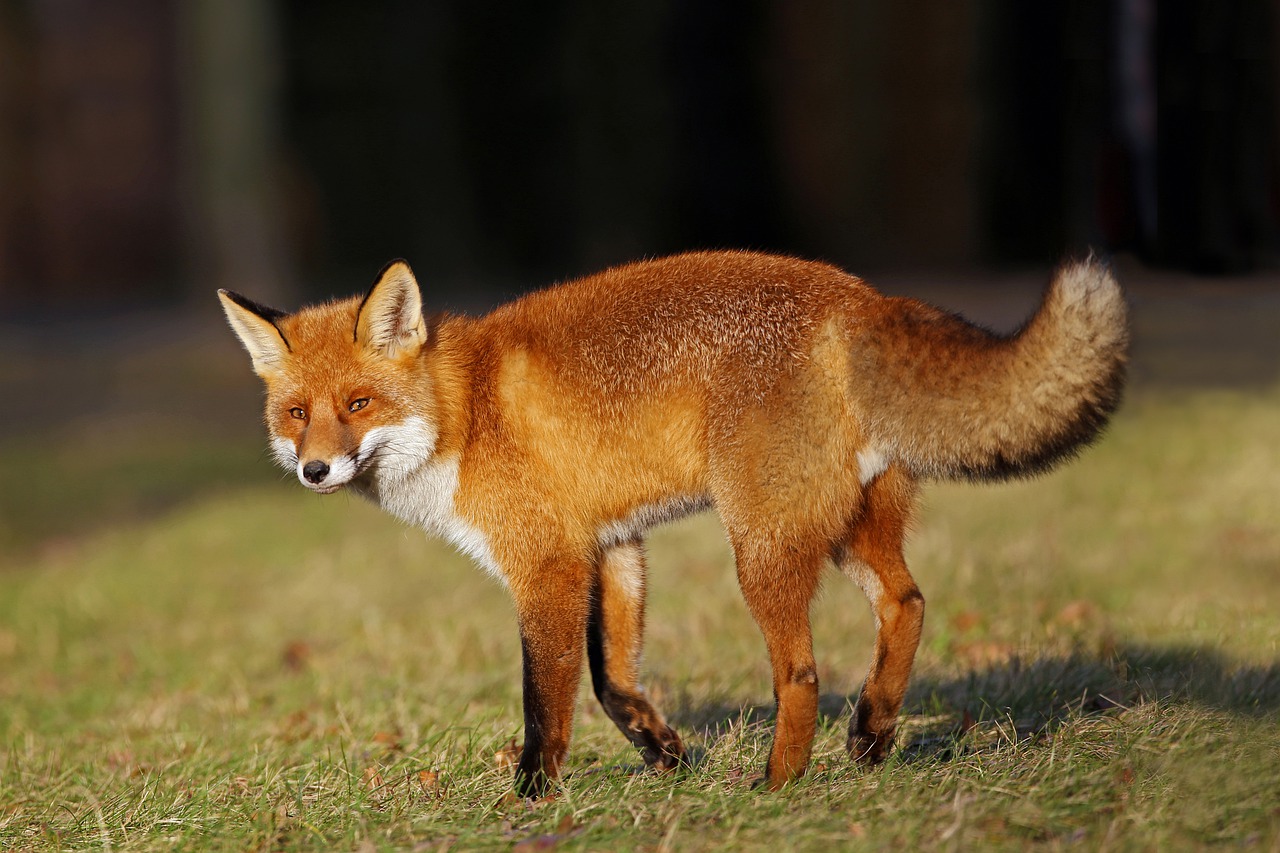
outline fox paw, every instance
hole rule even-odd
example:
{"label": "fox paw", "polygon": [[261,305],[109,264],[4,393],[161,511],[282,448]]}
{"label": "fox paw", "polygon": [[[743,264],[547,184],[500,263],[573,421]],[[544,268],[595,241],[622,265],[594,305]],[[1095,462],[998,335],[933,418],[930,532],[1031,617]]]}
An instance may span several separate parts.
{"label": "fox paw", "polygon": [[887,756],[893,745],[895,731],[891,729],[886,733],[860,732],[852,732],[847,742],[847,749],[852,759],[862,766],[869,767],[882,763]]}
{"label": "fox paw", "polygon": [[670,728],[666,728],[650,740],[643,750],[643,757],[646,765],[661,773],[672,771],[685,763],[685,752],[683,744],[678,734]]}

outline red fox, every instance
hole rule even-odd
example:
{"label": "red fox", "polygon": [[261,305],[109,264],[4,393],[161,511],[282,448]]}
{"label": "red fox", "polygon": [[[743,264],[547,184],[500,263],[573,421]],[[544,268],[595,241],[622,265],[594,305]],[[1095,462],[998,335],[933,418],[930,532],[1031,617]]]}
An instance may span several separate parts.
{"label": "red fox", "polygon": [[442,535],[507,585],[515,603],[522,646],[525,742],[514,780],[520,794],[540,797],[557,781],[566,758],[585,646],[594,692],[607,714],[653,768],[672,769],[685,758],[681,739],[649,701],[639,682],[647,581],[642,538],[650,526],[713,507],[727,530],[743,597],[764,635],[773,673],[777,722],[763,782],[773,790],[802,775],[809,761],[820,694],[808,611],[824,565],[830,560],[868,596],[877,623],[874,653],[849,725],[848,752],[864,765],[882,761],[890,748],[922,627],[925,602],[904,562],[902,546],[919,481],[930,478],[992,480],[1040,473],[1094,439],[1119,403],[1129,342],[1124,297],[1107,268],[1092,259],[1059,267],[1035,316],[1011,336],[995,335],[914,299],[884,297],[858,278],[822,263],[744,252],[701,252],[630,264],[527,295],[480,318],[424,315],[418,283],[405,261],[390,262],[365,296],[282,313],[225,290],[218,292],[228,319],[267,387],[265,418],[276,458],[308,488],[323,495],[347,487],[411,524]]}

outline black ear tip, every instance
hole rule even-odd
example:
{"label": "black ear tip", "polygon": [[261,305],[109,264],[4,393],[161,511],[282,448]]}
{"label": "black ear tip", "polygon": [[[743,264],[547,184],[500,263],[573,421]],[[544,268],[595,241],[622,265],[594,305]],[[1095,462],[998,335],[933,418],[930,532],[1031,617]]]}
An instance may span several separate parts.
{"label": "black ear tip", "polygon": [[259,304],[233,291],[219,288],[218,294],[225,297],[238,306],[274,324],[278,320],[286,316],[285,312]]}
{"label": "black ear tip", "polygon": [[375,278],[375,284],[380,281],[394,268],[398,266],[402,266],[408,272],[411,277],[413,276],[412,270],[408,262],[402,258],[394,258],[386,263],[380,270]]}

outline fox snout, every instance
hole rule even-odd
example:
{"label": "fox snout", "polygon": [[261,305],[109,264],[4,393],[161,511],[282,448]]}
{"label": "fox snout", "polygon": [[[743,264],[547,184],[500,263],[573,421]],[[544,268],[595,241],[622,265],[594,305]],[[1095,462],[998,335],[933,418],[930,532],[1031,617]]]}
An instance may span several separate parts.
{"label": "fox snout", "polygon": [[346,484],[359,473],[356,461],[340,452],[327,456],[312,449],[300,448],[287,438],[275,438],[271,445],[277,462],[284,468],[293,472],[304,486],[317,493],[328,494]]}
{"label": "fox snout", "polygon": [[330,472],[330,467],[326,462],[317,459],[307,462],[302,468],[302,476],[305,481],[312,484],[318,485],[322,483]]}
{"label": "fox snout", "polygon": [[359,473],[355,461],[347,456],[339,455],[327,460],[323,458],[313,458],[304,462],[300,460],[296,463],[296,471],[300,481],[311,490],[323,494],[332,493],[350,481]]}
{"label": "fox snout", "polygon": [[321,459],[313,459],[297,466],[297,471],[300,481],[311,490],[321,494],[330,494],[346,484],[355,475],[355,465],[344,457],[333,460],[333,465]]}

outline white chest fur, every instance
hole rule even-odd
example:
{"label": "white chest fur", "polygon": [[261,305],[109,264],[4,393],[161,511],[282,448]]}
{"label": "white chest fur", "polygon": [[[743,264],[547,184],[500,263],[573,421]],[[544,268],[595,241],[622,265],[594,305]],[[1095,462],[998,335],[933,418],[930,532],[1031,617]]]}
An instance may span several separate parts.
{"label": "white chest fur", "polygon": [[378,503],[382,508],[406,522],[445,539],[501,580],[502,576],[483,533],[456,512],[455,499],[459,484],[460,460],[458,456],[441,457],[434,455],[435,431],[420,418],[410,418],[402,424],[371,430],[362,443],[361,456],[376,455],[377,462],[370,471],[369,482],[358,486],[361,492]]}
{"label": "white chest fur", "polygon": [[861,485],[866,486],[880,475],[889,467],[890,459],[882,450],[873,446],[869,446],[857,453],[857,459],[860,471],[860,479]]}

